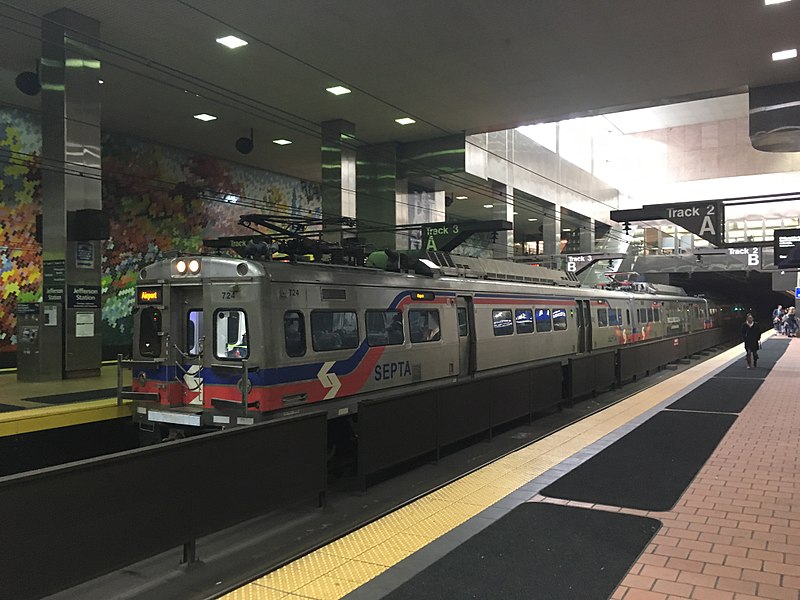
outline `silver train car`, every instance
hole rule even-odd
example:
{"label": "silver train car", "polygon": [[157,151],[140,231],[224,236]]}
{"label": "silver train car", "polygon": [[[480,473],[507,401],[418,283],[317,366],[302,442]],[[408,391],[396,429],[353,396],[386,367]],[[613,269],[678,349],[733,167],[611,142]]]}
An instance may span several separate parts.
{"label": "silver train car", "polygon": [[509,262],[440,255],[417,261],[415,272],[301,262],[281,262],[203,255],[162,260],[141,270],[138,277],[134,320],[133,377],[134,418],[144,429],[198,431],[246,424],[323,408],[331,418],[355,413],[359,400],[403,389],[413,392],[494,375],[521,366],[566,359],[577,355],[720,327],[723,309],[702,298],[686,296],[676,288],[664,291],[640,285],[638,289],[617,290],[580,287],[572,274]]}

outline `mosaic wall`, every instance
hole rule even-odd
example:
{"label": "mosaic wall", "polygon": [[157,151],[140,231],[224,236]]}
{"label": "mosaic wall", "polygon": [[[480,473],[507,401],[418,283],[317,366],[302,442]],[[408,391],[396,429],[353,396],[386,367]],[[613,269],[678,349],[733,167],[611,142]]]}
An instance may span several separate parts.
{"label": "mosaic wall", "polygon": [[[137,270],[162,257],[165,252],[198,252],[203,238],[246,233],[237,224],[239,215],[257,211],[318,217],[322,209],[319,185],[118,134],[105,134],[102,141],[103,187],[103,208],[110,216],[111,236],[105,246],[102,271],[103,305],[103,342],[105,347],[122,347],[130,344],[134,287]],[[42,281],[40,247],[34,240],[35,217],[41,210],[39,159],[41,137],[38,115],[0,106],[0,353],[15,351],[15,308],[17,301],[40,301]]]}

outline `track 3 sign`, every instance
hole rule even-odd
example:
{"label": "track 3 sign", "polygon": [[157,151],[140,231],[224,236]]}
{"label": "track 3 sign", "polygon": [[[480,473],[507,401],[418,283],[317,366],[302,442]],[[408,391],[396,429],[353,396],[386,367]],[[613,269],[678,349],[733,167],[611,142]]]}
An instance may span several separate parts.
{"label": "track 3 sign", "polygon": [[639,209],[611,211],[610,218],[615,221],[620,222],[642,221],[660,219],[665,219],[717,246],[721,246],[724,221],[724,206],[720,200],[702,202],[654,205],[646,205]]}

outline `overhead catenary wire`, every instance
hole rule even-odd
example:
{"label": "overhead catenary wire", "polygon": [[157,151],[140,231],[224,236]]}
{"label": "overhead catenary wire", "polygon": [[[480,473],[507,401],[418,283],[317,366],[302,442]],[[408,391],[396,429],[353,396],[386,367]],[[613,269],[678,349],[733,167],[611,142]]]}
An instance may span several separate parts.
{"label": "overhead catenary wire", "polygon": [[[253,107],[242,101],[240,94],[187,74],[142,56],[97,40],[104,51],[134,62],[144,67],[154,69],[159,73],[181,78],[184,82],[203,85],[206,90],[216,88],[220,93],[234,95],[236,99],[226,98],[214,98],[216,102],[247,114],[275,122],[273,114],[265,111],[273,110],[280,111],[284,119],[291,115],[301,121],[305,121],[306,125],[292,121],[277,122],[301,134],[319,137],[319,126],[301,117],[252,99],[246,99],[257,103],[259,107]],[[509,204],[542,216],[557,217],[555,212],[525,198],[516,198],[511,194],[505,193],[501,194],[487,186],[454,174],[441,175],[429,171],[428,175],[432,176],[443,183],[454,185],[492,201]],[[572,192],[613,207],[578,190],[572,189],[513,161],[508,161],[516,166]],[[179,90],[185,87],[175,85],[153,76],[112,62],[106,61],[133,74]],[[3,2],[1,4],[33,17],[37,17],[32,13]],[[24,34],[12,29],[6,28],[15,33],[39,39],[37,34]],[[18,23],[24,23],[24,21],[5,16]],[[364,91],[378,101],[385,102],[379,98]],[[617,236],[617,241],[628,241],[624,238]],[[272,45],[263,42],[266,46],[275,49]],[[448,133],[445,129],[435,126],[443,132]],[[497,155],[486,149],[482,149],[490,154]],[[185,2],[180,3],[193,8]],[[314,65],[306,64],[312,69]],[[360,141],[354,137],[354,142]],[[280,52],[291,57],[288,53]],[[34,25],[25,23],[30,27]]]}

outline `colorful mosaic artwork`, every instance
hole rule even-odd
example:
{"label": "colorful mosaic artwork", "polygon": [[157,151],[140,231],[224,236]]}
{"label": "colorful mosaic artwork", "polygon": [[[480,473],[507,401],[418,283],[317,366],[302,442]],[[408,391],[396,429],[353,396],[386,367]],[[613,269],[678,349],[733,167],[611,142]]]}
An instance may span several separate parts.
{"label": "colorful mosaic artwork", "polygon": [[[203,238],[241,234],[238,217],[249,212],[267,212],[318,217],[321,211],[321,195],[317,184],[260,170],[118,134],[106,133],[102,138],[103,171],[102,196],[103,208],[110,216],[111,237],[105,244],[102,263],[103,317],[103,343],[105,347],[124,348],[130,344],[135,281],[138,270],[169,252],[199,252]],[[41,299],[41,247],[34,239],[36,215],[41,211],[39,158],[41,137],[37,115],[9,108],[0,108],[0,292],[0,352],[15,351],[15,307],[18,301],[37,301]]]}

